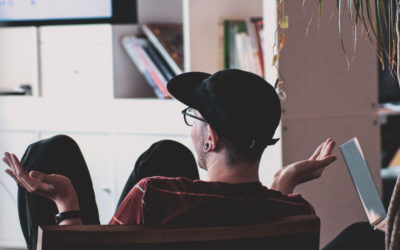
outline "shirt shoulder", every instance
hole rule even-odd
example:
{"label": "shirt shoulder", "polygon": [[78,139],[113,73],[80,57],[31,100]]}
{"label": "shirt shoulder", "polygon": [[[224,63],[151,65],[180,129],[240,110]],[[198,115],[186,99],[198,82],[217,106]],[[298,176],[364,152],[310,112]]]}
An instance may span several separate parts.
{"label": "shirt shoulder", "polygon": [[280,192],[269,189],[258,182],[231,184],[219,182],[209,182],[198,180],[192,180],[185,178],[176,178],[152,177],[147,183],[143,199],[144,205],[144,220],[146,224],[169,224],[192,225],[212,225],[235,224],[258,223],[279,217],[306,214],[314,214],[314,210],[310,203],[298,194],[284,195]]}
{"label": "shirt shoulder", "polygon": [[110,221],[109,224],[113,225],[117,224],[121,225],[130,224],[144,224],[143,218],[144,202],[144,198],[147,188],[151,181],[151,178],[144,178],[135,185],[130,191],[121,203],[119,207]]}

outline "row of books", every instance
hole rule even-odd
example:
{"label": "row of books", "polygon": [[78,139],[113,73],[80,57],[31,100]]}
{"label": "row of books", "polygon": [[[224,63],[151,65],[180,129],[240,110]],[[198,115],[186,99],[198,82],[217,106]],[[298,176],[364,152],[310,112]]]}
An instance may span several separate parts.
{"label": "row of books", "polygon": [[254,17],[243,20],[224,20],[223,25],[223,64],[224,68],[235,68],[253,72],[263,77],[264,77],[263,35],[263,18]]}
{"label": "row of books", "polygon": [[[144,36],[137,36],[131,35],[123,37],[122,44],[131,59],[151,87],[158,98],[169,98],[172,96],[168,92],[166,86],[167,82],[173,77],[183,72],[183,28],[182,24],[176,23],[149,23],[142,25]],[[223,32],[223,37],[221,42],[223,49],[223,68],[235,68],[253,72],[265,78],[264,68],[263,27],[263,22],[262,18],[254,17],[243,20],[225,20],[222,26]]]}
{"label": "row of books", "polygon": [[183,29],[182,24],[168,24],[153,23],[142,25],[144,36],[136,36],[132,35],[124,36],[121,41],[124,48],[131,59],[153,90],[155,95],[159,98],[170,98],[171,96],[166,87],[167,82],[174,76],[183,72]]}

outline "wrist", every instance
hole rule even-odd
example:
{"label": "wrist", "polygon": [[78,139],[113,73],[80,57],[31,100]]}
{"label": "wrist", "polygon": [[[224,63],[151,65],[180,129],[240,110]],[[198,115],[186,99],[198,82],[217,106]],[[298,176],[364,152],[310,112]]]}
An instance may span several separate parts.
{"label": "wrist", "polygon": [[[63,214],[68,214],[72,211],[78,211],[80,210],[79,203],[78,199],[75,193],[75,192],[72,193],[75,195],[72,195],[67,198],[61,199],[57,199],[59,200],[55,201],[58,209],[59,214],[55,216],[57,217]],[[65,215],[60,222],[60,219],[57,224],[60,225],[78,225],[83,224],[81,217],[82,216],[73,216],[70,218],[65,218]]]}
{"label": "wrist", "polygon": [[75,211],[80,210],[79,203],[79,202],[76,194],[75,191],[70,194],[70,195],[63,198],[59,198],[55,200],[56,205],[59,213],[70,211]]}
{"label": "wrist", "polygon": [[282,169],[279,173],[275,178],[273,186],[275,190],[280,191],[281,193],[286,195],[287,194],[293,193],[293,191],[296,186],[296,182],[295,182],[293,173],[287,169]]}
{"label": "wrist", "polygon": [[293,193],[294,190],[297,185],[297,183],[295,179],[295,175],[294,175],[293,171],[285,171],[284,175],[281,177],[285,180],[281,181],[285,184],[284,190],[284,194],[288,194]]}

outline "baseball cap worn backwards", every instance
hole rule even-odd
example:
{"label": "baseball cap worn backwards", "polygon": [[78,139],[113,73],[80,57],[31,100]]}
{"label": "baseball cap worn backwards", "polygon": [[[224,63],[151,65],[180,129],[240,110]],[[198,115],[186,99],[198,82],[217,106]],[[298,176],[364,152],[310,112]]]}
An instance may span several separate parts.
{"label": "baseball cap worn backwards", "polygon": [[250,148],[257,147],[264,147],[275,144],[279,139],[272,138],[279,123],[281,115],[281,107],[279,98],[275,90],[267,81],[255,74],[246,71],[234,69],[228,69],[219,71],[211,75],[206,73],[198,72],[192,72],[184,73],[174,77],[169,81],[167,86],[169,93],[182,103],[199,111],[202,116],[219,135],[236,142],[242,143]]}

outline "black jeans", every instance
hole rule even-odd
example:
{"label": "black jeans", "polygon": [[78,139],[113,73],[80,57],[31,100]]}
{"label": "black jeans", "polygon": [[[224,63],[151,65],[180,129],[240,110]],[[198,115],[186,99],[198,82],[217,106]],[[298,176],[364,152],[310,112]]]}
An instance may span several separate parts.
{"label": "black jeans", "polygon": [[[22,165],[26,171],[36,170],[48,174],[59,174],[69,177],[77,193],[83,222],[85,224],[99,224],[99,216],[97,207],[91,178],[83,156],[76,142],[68,136],[63,135],[59,135],[51,138],[39,141],[30,145],[27,149],[21,160]],[[195,159],[191,151],[181,144],[177,142],[169,140],[164,140],[155,143],[146,151],[140,156],[136,163],[132,173],[129,177],[121,195],[117,207],[129,192],[133,186],[143,178],[152,176],[185,177],[198,180],[199,176]],[[24,189],[19,187],[18,192],[18,205],[21,228],[29,250],[35,250],[37,246],[38,225],[50,225],[55,224],[54,216],[58,211],[54,202],[46,198],[28,192]]]}

